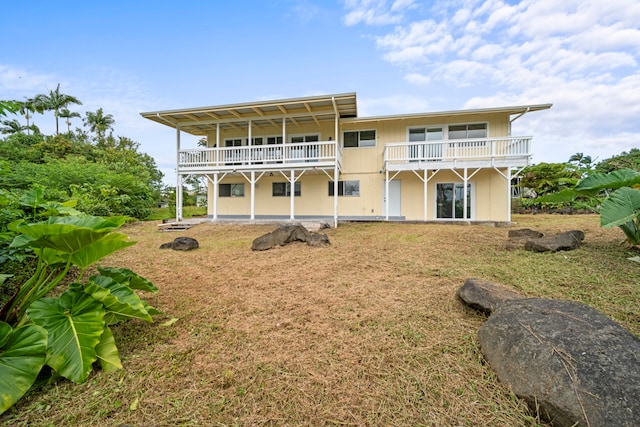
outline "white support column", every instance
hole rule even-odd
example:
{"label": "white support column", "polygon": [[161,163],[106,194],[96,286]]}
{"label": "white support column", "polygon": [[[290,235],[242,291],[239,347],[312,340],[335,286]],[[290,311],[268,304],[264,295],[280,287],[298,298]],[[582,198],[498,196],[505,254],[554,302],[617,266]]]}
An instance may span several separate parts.
{"label": "white support column", "polygon": [[384,199],[385,205],[385,220],[389,220],[389,172],[387,169],[385,172],[385,192],[384,196],[385,200]]}
{"label": "white support column", "polygon": [[511,168],[507,166],[507,172],[506,176],[507,182],[507,222],[511,222],[511,200],[512,202],[511,193]]}
{"label": "white support column", "polygon": [[468,195],[469,191],[467,188],[467,182],[469,182],[469,178],[467,176],[467,168],[464,168],[464,174],[462,180],[462,195],[463,199],[462,206],[462,218],[467,219],[467,207],[468,205],[467,200],[467,193]]}
{"label": "white support column", "polygon": [[251,171],[251,178],[250,182],[251,188],[251,206],[250,219],[253,220],[255,219],[255,185],[256,181],[255,176],[255,171]]}
{"label": "white support column", "polygon": [[213,220],[217,220],[218,208],[218,193],[219,179],[219,175],[216,171],[216,173],[214,173],[213,188]]}
{"label": "white support column", "polygon": [[424,171],[424,180],[423,178],[424,183],[424,187],[423,191],[424,195],[423,194],[424,200],[424,207],[423,205],[424,213],[424,220],[426,223],[427,219],[427,206],[428,208],[427,201],[427,195],[428,189],[427,191],[428,179],[428,171],[426,168]]}
{"label": "white support column", "polygon": [[294,204],[295,190],[295,183],[296,183],[294,170],[292,169],[290,172],[290,220],[294,220],[295,218],[294,214],[294,210],[295,202]]}
{"label": "white support column", "polygon": [[338,196],[339,172],[338,168],[337,161],[334,167],[334,175],[333,179],[334,195],[333,199],[334,207],[334,227],[337,228],[338,224]]}
{"label": "white support column", "polygon": [[182,181],[180,173],[180,150],[181,146],[180,135],[180,126],[176,124],[176,221],[182,221]]}

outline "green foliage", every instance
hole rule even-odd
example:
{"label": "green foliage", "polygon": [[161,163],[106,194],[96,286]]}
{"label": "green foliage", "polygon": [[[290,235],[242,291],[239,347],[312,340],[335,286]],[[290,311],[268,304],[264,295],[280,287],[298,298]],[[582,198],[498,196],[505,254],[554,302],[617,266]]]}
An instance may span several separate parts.
{"label": "green foliage", "polygon": [[600,162],[595,166],[595,170],[600,173],[607,173],[621,169],[631,169],[640,172],[640,149],[634,148],[627,152],[624,151],[620,154],[604,160]]}
{"label": "green foliage", "polygon": [[539,196],[559,191],[572,186],[577,182],[580,176],[570,164],[566,163],[540,163],[525,168],[522,173],[521,186],[534,190]]}
{"label": "green foliage", "polygon": [[[90,216],[53,216],[44,221],[29,223],[20,220],[10,224],[8,228],[17,233],[10,246],[14,248],[28,248],[37,256],[37,266],[33,274],[0,309],[0,375],[0,396],[4,397],[0,414],[16,402],[30,387],[45,363],[61,376],[78,383],[85,382],[94,364],[97,360],[106,371],[122,368],[110,325],[134,318],[150,322],[157,311],[140,298],[135,290],[156,292],[157,288],[147,280],[128,269],[98,268],[99,273],[82,282],[84,271],[111,253],[134,244],[123,234],[115,232],[125,221],[124,217],[105,218]],[[50,298],[45,297],[64,280],[72,266],[79,269],[79,278],[58,297]],[[29,207],[40,208],[46,203],[40,191],[35,190],[23,199]],[[24,339],[24,331],[30,330],[31,341]],[[8,352],[16,356],[9,358],[5,357]],[[13,383],[22,385],[17,389]]]}

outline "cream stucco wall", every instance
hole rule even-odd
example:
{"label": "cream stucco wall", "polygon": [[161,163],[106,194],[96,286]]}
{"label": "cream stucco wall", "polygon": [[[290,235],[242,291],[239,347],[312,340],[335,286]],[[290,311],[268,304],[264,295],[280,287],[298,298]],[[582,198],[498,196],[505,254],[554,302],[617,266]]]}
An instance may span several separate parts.
{"label": "cream stucco wall", "polygon": [[[347,119],[340,124],[338,137],[341,142],[343,132],[357,130],[376,130],[376,147],[342,148],[343,169],[338,180],[356,180],[360,182],[360,196],[338,196],[338,217],[384,217],[384,150],[386,144],[407,142],[409,127],[472,123],[487,123],[489,137],[508,136],[510,129],[508,114],[464,115],[466,116],[406,118],[370,120]],[[506,179],[493,169],[488,167],[477,172],[469,179],[473,194],[472,220],[485,220],[504,221],[508,219],[508,198],[509,184]],[[334,197],[328,195],[329,176],[321,172],[305,172],[298,180],[301,184],[302,196],[294,198],[295,216],[334,216]],[[255,190],[255,216],[290,216],[290,197],[272,197],[272,182],[288,182],[280,172],[274,172],[273,177],[266,173],[258,180]],[[394,179],[401,182],[401,215],[408,220],[424,220],[424,183],[413,171],[399,173]],[[244,183],[244,197],[222,197],[217,200],[217,215],[249,215],[251,204],[251,185],[241,174],[224,177],[221,183]],[[447,169],[438,171],[435,175],[430,170],[427,188],[427,220],[434,220],[436,209],[435,193],[437,183],[462,183],[462,179],[455,173]],[[286,129],[287,141],[294,135],[319,134],[319,141],[336,140],[334,123],[324,121],[321,126],[313,125],[296,126],[288,122]],[[282,136],[282,126],[252,128],[252,137]],[[226,138],[247,138],[246,130],[234,129],[220,134],[220,143],[223,147]],[[213,215],[213,189],[209,184],[209,215]],[[216,140],[216,132],[208,134],[209,146],[213,147]],[[416,171],[420,176],[424,177],[424,171]],[[457,170],[457,174],[464,175],[464,170]],[[289,176],[289,171],[283,168],[283,172]],[[467,170],[469,176],[476,170]]]}

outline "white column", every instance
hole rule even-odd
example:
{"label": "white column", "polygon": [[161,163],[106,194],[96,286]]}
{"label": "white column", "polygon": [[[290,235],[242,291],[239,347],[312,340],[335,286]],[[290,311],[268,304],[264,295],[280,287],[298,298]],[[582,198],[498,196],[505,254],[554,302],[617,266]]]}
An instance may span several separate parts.
{"label": "white column", "polygon": [[337,228],[338,224],[338,181],[339,177],[338,162],[338,150],[340,149],[339,126],[339,115],[335,105],[335,101],[332,97],[334,104],[334,110],[336,111],[335,120],[335,132],[334,137],[335,145],[335,149],[334,155],[335,159],[334,174],[334,227]]}
{"label": "white column", "polygon": [[294,214],[294,208],[295,186],[295,173],[293,169],[290,172],[290,220],[294,220],[295,219]]}
{"label": "white column", "polygon": [[385,190],[384,195],[385,201],[384,199],[385,205],[385,219],[388,220],[389,218],[389,172],[387,169],[385,172]]}
{"label": "white column", "polygon": [[217,220],[217,216],[218,194],[219,179],[219,175],[216,171],[216,173],[214,173],[213,188],[213,220]]}
{"label": "white column", "polygon": [[[463,219],[470,219],[467,216],[468,200],[467,202],[468,190],[468,184],[467,186],[468,180],[468,172],[467,168],[464,168],[463,183]],[[455,192],[455,187],[454,189],[454,194]]]}
{"label": "white column", "polygon": [[424,196],[423,194],[424,200],[424,207],[423,205],[424,213],[424,220],[426,223],[427,219],[427,206],[428,208],[427,201],[427,195],[428,175],[428,171],[426,168],[424,171],[424,191],[423,189]]}
{"label": "white column", "polygon": [[180,150],[181,146],[180,135],[180,129],[179,125],[176,125],[176,221],[182,220],[182,182],[180,172]]}
{"label": "white column", "polygon": [[511,222],[511,200],[512,202],[511,193],[511,168],[507,166],[507,175],[506,173],[507,183],[507,222]]}
{"label": "white column", "polygon": [[255,181],[256,183],[255,176],[255,171],[251,171],[251,208],[250,219],[253,220],[255,219]]}

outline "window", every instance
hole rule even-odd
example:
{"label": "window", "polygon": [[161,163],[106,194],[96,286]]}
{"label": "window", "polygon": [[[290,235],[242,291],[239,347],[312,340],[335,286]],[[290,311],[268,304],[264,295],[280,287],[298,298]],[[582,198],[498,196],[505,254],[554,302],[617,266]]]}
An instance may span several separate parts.
{"label": "window", "polygon": [[[410,161],[416,161],[420,160],[425,161],[438,161],[442,159],[442,143],[432,143],[430,144],[413,144],[409,146],[409,155]],[[409,142],[415,143],[419,142],[436,141],[442,141],[443,137],[443,127],[434,127],[432,128],[409,128]]]}
{"label": "window", "polygon": [[[350,181],[338,181],[338,196],[359,196],[359,180],[352,180]],[[328,183],[328,196],[334,196],[334,182],[330,181]]]}
{"label": "window", "polygon": [[376,130],[364,130],[362,131],[351,131],[343,133],[343,147],[347,148],[362,147],[375,147],[376,143]]}
{"label": "window", "polygon": [[[272,197],[286,197],[290,196],[291,187],[289,182],[273,182],[272,185]],[[301,182],[296,182],[294,187],[295,191],[294,197],[298,197],[301,196]]]}
{"label": "window", "polygon": [[487,134],[487,127],[485,123],[480,124],[475,124],[453,125],[449,126],[449,130],[448,139],[469,139],[486,138]]}
{"label": "window", "polygon": [[228,183],[230,184],[219,184],[219,197],[244,197],[244,183],[240,183],[234,184]]}

